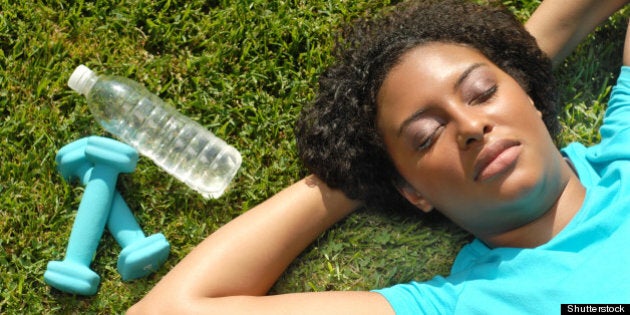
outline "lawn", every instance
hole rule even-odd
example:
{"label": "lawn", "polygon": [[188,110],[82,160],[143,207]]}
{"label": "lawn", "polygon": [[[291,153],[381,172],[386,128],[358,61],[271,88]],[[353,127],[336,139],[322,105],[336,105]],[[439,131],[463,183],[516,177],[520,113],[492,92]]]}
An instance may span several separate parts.
{"label": "lawn", "polygon": [[[360,16],[374,14],[392,1],[317,0],[297,1],[236,0],[232,1],[172,0],[144,1],[14,1],[0,0],[0,314],[118,314],[139,299],[204,237],[306,174],[295,154],[293,124],[303,104],[313,99],[318,75],[330,61],[329,53],[338,25]],[[123,282],[115,267],[121,249],[109,233],[104,233],[91,268],[102,278],[98,294],[86,297],[67,294],[47,286],[42,279],[48,260],[62,260],[83,188],[64,181],[56,170],[55,155],[62,146],[87,135],[110,136],[94,120],[83,97],[70,90],[66,84],[70,74],[81,63],[100,73],[115,74],[135,79],[169,103],[237,148],[243,156],[243,164],[227,194],[208,201],[142,156],[134,173],[119,176],[118,187],[146,234],[163,233],[171,244],[170,258],[158,272],[138,280]],[[300,256],[271,291],[275,292],[371,289],[447,273],[455,253],[469,236],[451,225],[385,209],[362,209],[324,234]],[[596,129],[620,64],[626,14],[618,14],[607,22],[558,68],[564,130],[561,142],[577,141],[591,143],[598,140]],[[503,1],[524,21],[539,2],[534,0]]]}

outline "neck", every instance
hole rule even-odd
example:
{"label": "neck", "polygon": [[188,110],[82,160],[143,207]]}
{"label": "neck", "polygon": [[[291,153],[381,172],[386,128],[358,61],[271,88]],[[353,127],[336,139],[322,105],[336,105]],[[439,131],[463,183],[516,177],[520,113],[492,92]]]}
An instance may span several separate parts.
{"label": "neck", "polygon": [[489,246],[493,248],[504,247],[533,248],[545,244],[560,232],[571,220],[580,209],[585,195],[585,189],[580,182],[577,176],[571,170],[571,174],[567,183],[559,197],[550,209],[538,218],[531,222],[515,229],[499,234],[486,237],[481,239]]}

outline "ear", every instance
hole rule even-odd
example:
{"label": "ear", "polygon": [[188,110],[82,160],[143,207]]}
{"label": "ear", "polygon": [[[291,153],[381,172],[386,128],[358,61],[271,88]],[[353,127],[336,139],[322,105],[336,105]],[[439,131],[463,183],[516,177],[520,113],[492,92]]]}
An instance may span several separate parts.
{"label": "ear", "polygon": [[401,186],[397,186],[397,188],[402,195],[412,204],[421,210],[426,213],[431,212],[434,208],[432,204],[427,201],[422,195],[422,194],[406,183]]}

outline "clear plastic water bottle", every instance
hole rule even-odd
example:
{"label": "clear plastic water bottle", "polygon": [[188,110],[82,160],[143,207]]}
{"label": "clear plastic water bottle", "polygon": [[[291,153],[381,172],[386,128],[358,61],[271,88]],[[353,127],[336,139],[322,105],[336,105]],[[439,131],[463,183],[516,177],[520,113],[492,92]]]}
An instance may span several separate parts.
{"label": "clear plastic water bottle", "polygon": [[69,87],[87,98],[88,105],[94,117],[106,130],[135,148],[142,154],[148,157],[167,172],[183,182],[206,198],[217,198],[223,193],[241,165],[242,159],[239,152],[199,124],[178,112],[140,84],[124,77],[97,75],[84,65],[80,65],[72,74],[68,82]]}

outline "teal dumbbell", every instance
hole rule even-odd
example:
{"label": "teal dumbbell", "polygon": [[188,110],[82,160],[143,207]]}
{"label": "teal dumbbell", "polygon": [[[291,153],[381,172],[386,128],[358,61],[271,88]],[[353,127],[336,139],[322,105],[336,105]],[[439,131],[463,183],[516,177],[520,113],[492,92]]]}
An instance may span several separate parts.
{"label": "teal dumbbell", "polygon": [[[170,250],[170,246],[163,234],[159,233],[146,237],[120,193],[115,190],[112,205],[107,223],[107,228],[122,248],[117,264],[117,269],[124,281],[143,277],[157,270],[167,260]],[[68,181],[77,178],[84,186],[89,182],[93,166],[85,155],[88,138],[82,138],[63,147],[57,155],[58,169],[64,179]]]}
{"label": "teal dumbbell", "polygon": [[75,160],[77,155],[81,155],[82,151],[86,160],[94,166],[90,169],[84,164],[78,164],[74,165],[83,169],[83,175],[80,179],[86,182],[86,186],[71,232],[65,257],[63,261],[52,261],[48,263],[44,278],[48,284],[65,292],[86,295],[96,294],[101,278],[89,267],[96,251],[99,242],[109,217],[117,179],[119,173],[128,173],[134,171],[138,158],[137,151],[129,146],[109,138],[97,137],[89,137],[85,142],[84,150],[75,150],[81,143],[71,146],[66,150],[61,149],[57,156],[58,166]]}

